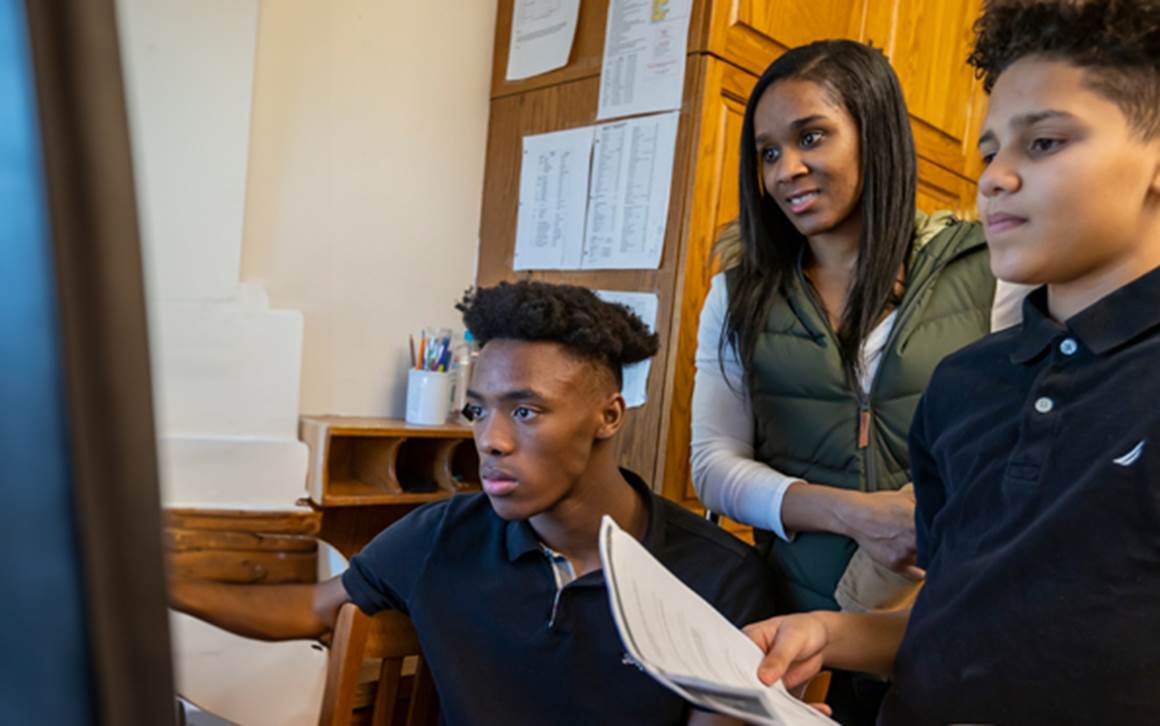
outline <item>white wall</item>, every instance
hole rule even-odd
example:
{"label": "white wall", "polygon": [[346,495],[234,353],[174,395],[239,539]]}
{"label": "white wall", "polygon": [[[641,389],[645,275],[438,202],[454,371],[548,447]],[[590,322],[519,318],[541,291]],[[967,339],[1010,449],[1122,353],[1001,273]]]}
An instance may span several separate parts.
{"label": "white wall", "polygon": [[340,0],[266,0],[261,4],[255,74],[242,269],[242,280],[263,285],[274,307],[301,310],[305,321],[300,407],[303,413],[402,416],[408,335],[427,325],[462,326],[451,304],[474,279],[487,126],[491,61],[496,9],[495,0]]}
{"label": "white wall", "polygon": [[261,286],[239,284],[259,0],[119,0],[117,7],[146,277],[163,500],[167,506],[289,509],[303,493],[308,451],[297,439],[303,319],[295,310],[270,310]]}

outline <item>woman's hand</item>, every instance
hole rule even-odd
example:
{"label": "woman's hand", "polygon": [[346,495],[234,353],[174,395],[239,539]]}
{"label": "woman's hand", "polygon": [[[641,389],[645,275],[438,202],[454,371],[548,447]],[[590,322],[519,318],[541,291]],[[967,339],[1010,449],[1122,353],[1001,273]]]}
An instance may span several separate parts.
{"label": "woman's hand", "polygon": [[854,539],[874,560],[915,581],[923,580],[924,572],[913,565],[916,553],[915,532],[915,497],[910,483],[898,491],[866,493],[822,484],[799,481],[790,485],[785,492],[781,506],[782,521],[787,531],[834,532]]}
{"label": "woman's hand", "polygon": [[916,502],[912,486],[908,485],[899,490],[868,493],[847,491],[835,513],[843,525],[842,532],[856,541],[870,557],[894,571],[916,581],[923,580],[924,572],[914,565],[916,552],[915,525],[915,514]]}

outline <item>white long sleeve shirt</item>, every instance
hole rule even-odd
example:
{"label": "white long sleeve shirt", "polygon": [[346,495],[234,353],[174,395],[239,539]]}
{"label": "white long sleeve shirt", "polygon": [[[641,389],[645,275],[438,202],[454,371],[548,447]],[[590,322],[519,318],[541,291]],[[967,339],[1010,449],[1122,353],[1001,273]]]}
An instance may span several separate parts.
{"label": "white long sleeve shirt", "polygon": [[[701,312],[692,407],[691,462],[693,483],[701,502],[709,509],[746,524],[773,532],[783,539],[790,538],[783,525],[781,511],[784,494],[791,484],[802,481],[754,459],[755,424],[748,392],[743,384],[744,372],[734,347],[728,342],[724,349],[724,375],[719,360],[719,343],[726,316],[728,296],[724,273],[715,275]],[[997,283],[992,311],[991,330],[997,331],[1021,322],[1021,300],[1031,288],[1001,282]],[[860,385],[868,393],[896,318],[893,311],[864,339],[861,353],[863,362]]]}

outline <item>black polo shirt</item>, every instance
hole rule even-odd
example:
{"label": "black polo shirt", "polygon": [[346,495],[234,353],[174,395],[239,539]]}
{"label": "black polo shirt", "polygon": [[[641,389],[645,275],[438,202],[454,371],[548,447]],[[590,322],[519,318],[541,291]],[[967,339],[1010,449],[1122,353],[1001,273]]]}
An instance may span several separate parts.
{"label": "black polo shirt", "polygon": [[[439,692],[444,721],[453,724],[672,724],[685,722],[689,711],[684,701],[627,662],[611,616],[603,575],[599,571],[586,574],[558,591],[552,566],[531,526],[525,521],[507,522],[496,515],[485,495],[471,493],[421,507],[379,534],[352,562],[342,581],[349,596],[367,614],[393,607],[411,616]],[[649,523],[644,544],[669,570],[739,626],[774,613],[771,576],[756,551],[715,526],[651,492],[637,475],[622,469],[625,478],[647,501]]]}
{"label": "black polo shirt", "polygon": [[947,358],[935,372],[910,431],[911,463],[917,499],[918,560],[928,573],[895,662],[896,687],[886,699],[880,723],[1160,724],[1160,270],[1154,270],[1060,324],[1047,317],[1045,288],[1034,291],[1025,302],[1023,327],[990,336]]}

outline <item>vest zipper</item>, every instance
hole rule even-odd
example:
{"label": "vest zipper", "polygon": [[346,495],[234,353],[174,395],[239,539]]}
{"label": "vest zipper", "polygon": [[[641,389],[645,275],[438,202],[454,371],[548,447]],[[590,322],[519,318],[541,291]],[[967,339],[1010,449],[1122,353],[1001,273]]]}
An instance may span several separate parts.
{"label": "vest zipper", "polygon": [[[898,314],[890,334],[884,344],[880,361],[868,394],[864,395],[859,392],[860,417],[859,422],[859,448],[863,453],[863,460],[867,491],[872,492],[879,491],[874,474],[874,462],[869,443],[872,418],[872,402],[881,377],[882,367],[905,325],[915,313],[913,303],[927,288],[931,287],[941,274],[944,268],[960,256],[961,252],[939,263],[926,278],[918,289],[914,290],[912,295],[905,295],[897,310]],[[912,304],[904,307],[908,296]],[[861,391],[860,384],[857,390]]]}
{"label": "vest zipper", "polygon": [[[895,343],[905,324],[914,313],[913,305],[905,307],[901,303],[897,309],[899,314],[888,338],[884,343],[882,357],[868,393],[863,393],[861,383],[851,372],[847,372],[851,387],[855,392],[859,408],[858,431],[857,446],[863,457],[863,472],[865,477],[866,491],[871,492],[878,491],[875,474],[873,455],[870,445],[872,418],[872,402],[881,376],[882,364]],[[805,277],[799,261],[796,271],[799,284],[818,314],[832,343],[836,345],[837,337],[821,304]],[[935,282],[944,268],[960,255],[955,255],[941,262],[927,277],[919,288],[908,292],[903,301],[908,297],[913,301]]]}
{"label": "vest zipper", "polygon": [[[869,444],[871,417],[871,406],[869,398],[862,390],[862,385],[853,371],[847,365],[846,372],[848,384],[855,395],[859,410],[857,437],[857,447],[863,457],[863,469],[867,491],[876,491],[872,475],[873,465],[869,449]],[[837,346],[837,336],[824,309],[806,278],[799,262],[796,271],[799,285],[823,322],[825,333],[833,345]]]}
{"label": "vest zipper", "polygon": [[870,408],[868,400],[862,399],[860,402],[860,411],[858,435],[858,449],[866,449],[869,444]]}
{"label": "vest zipper", "polygon": [[[863,457],[863,466],[865,477],[866,491],[871,492],[877,491],[877,486],[874,474],[874,465],[872,452],[869,446],[870,438],[870,428],[872,420],[871,403],[868,396],[859,394],[859,410],[858,447]],[[855,381],[860,391],[861,387],[861,382]]]}

